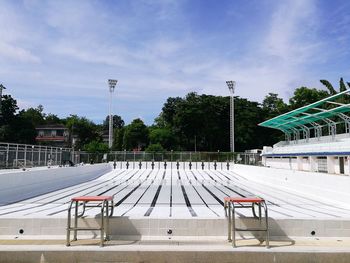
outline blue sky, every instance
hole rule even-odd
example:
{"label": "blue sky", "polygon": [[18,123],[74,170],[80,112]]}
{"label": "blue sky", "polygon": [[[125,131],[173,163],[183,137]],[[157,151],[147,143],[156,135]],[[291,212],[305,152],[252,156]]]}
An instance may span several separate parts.
{"label": "blue sky", "polygon": [[114,100],[114,113],[121,115],[127,123],[138,116],[151,125],[168,96],[183,96],[191,91],[215,95],[229,95],[225,80],[237,80],[236,95],[260,102],[268,92],[277,93],[286,100],[297,86],[320,87],[319,79],[329,79],[336,87],[340,77],[350,82],[350,1],[275,0],[226,0],[170,0],[68,1],[46,1],[38,0],[10,1],[0,0],[0,82],[8,88],[5,92],[15,96],[21,108],[34,107],[42,103],[45,111],[64,117],[72,113],[89,118],[98,123],[102,121],[108,113],[108,78],[118,79]]}

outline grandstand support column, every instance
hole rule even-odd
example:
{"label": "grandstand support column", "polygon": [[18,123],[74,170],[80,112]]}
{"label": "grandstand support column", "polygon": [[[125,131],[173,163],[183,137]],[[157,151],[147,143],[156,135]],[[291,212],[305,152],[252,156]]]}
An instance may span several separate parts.
{"label": "grandstand support column", "polygon": [[297,170],[302,171],[303,169],[303,157],[301,156],[297,156]]}
{"label": "grandstand support column", "polygon": [[333,156],[327,156],[327,172],[331,174],[334,174],[335,172],[335,157]]}
{"label": "grandstand support column", "polygon": [[347,156],[347,160],[348,168],[347,175],[350,175],[350,156]]}
{"label": "grandstand support column", "polygon": [[313,172],[317,172],[318,168],[317,170],[318,167],[317,162],[317,156],[309,156],[309,161],[310,171]]}

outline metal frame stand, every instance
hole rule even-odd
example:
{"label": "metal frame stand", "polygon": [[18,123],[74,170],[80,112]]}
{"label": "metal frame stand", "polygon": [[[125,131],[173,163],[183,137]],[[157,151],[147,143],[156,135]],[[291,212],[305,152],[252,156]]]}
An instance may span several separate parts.
{"label": "metal frame stand", "polygon": [[[101,231],[100,242],[101,248],[104,244],[104,241],[110,240],[109,231],[109,219],[113,214],[114,209],[114,205],[113,196],[83,196],[81,197],[76,197],[72,198],[68,208],[67,232],[66,241],[66,246],[70,246],[70,231],[73,231],[74,235],[73,241],[77,241],[77,232],[80,231],[93,230],[97,230]],[[101,226],[98,228],[82,227],[78,227],[78,218],[83,216],[85,212],[86,207],[98,207],[101,206]],[[74,203],[74,226],[71,226],[71,211]],[[78,212],[79,205],[83,205],[83,210],[79,215]],[[86,205],[89,203],[94,203],[91,205]]]}
{"label": "metal frame stand", "polygon": [[[226,197],[224,200],[224,204],[225,214],[228,219],[228,241],[231,242],[232,240],[232,246],[236,248],[236,231],[260,231],[266,233],[265,238],[266,243],[266,247],[269,248],[269,239],[268,216],[268,211],[266,203],[264,199],[257,197]],[[235,224],[235,208],[252,208],[253,217],[259,220],[260,227],[256,228],[237,228]],[[262,208],[264,208],[265,220],[265,225],[262,224]],[[258,215],[256,214],[255,209],[256,205],[258,208]]]}

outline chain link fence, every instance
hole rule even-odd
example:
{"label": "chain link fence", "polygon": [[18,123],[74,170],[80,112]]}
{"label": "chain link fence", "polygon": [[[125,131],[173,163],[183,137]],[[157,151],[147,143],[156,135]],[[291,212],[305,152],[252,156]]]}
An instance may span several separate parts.
{"label": "chain link fence", "polygon": [[46,146],[34,145],[20,144],[4,143],[0,143],[0,169],[23,168],[41,166],[61,165],[72,159],[71,158],[71,149]]}
{"label": "chain link fence", "polygon": [[261,158],[260,154],[252,153],[211,152],[179,152],[173,151],[158,153],[160,152],[144,152],[122,151],[115,151],[108,153],[91,153],[80,151],[76,151],[70,148],[64,148],[36,145],[17,144],[7,143],[0,143],[0,169],[23,168],[41,166],[45,166],[84,163],[98,163],[110,161],[116,161],[143,162],[147,161],[162,162],[164,161],[169,162],[231,162],[250,165],[261,165]]}

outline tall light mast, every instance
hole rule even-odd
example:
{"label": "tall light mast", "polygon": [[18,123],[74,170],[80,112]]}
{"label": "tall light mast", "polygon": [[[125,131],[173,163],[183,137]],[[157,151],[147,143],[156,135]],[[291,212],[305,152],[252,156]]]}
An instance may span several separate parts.
{"label": "tall light mast", "polygon": [[109,79],[108,82],[110,95],[109,104],[109,139],[108,144],[110,149],[111,148],[113,143],[113,122],[112,105],[112,95],[114,91],[115,87],[117,83],[117,80]]}
{"label": "tall light mast", "polygon": [[0,85],[0,117],[2,117],[2,103],[1,105],[2,99],[2,93],[3,89],[7,89],[1,84]]}
{"label": "tall light mast", "polygon": [[234,94],[236,83],[235,81],[226,81],[226,83],[229,89],[231,97],[230,95],[230,148],[231,152],[234,152],[235,148],[234,150]]}

